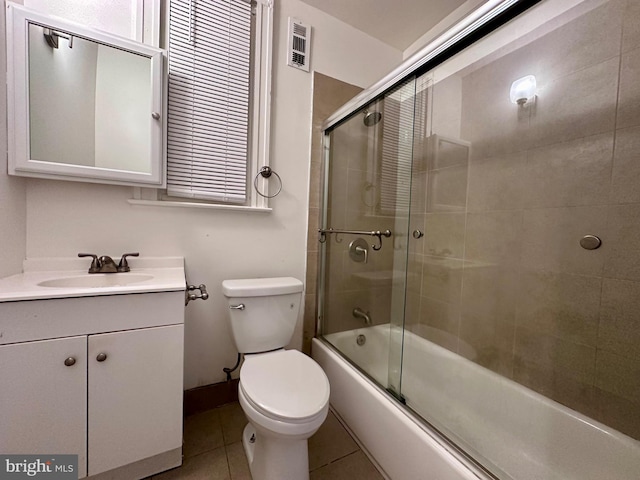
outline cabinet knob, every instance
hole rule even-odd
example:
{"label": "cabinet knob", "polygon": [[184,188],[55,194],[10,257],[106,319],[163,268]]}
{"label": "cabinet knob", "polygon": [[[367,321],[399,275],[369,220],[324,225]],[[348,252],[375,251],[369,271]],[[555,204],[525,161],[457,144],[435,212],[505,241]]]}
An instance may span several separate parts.
{"label": "cabinet knob", "polygon": [[69,357],[65,359],[64,364],[66,366],[72,366],[76,363],[76,359],[73,357]]}
{"label": "cabinet knob", "polygon": [[98,362],[102,362],[106,360],[107,358],[107,354],[105,353],[99,353],[96,358],[96,359]]}

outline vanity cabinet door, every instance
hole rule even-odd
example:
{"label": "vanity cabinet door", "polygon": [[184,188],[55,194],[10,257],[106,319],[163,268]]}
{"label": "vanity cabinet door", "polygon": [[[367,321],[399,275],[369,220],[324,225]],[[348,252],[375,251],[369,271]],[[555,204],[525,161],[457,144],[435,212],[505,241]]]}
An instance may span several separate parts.
{"label": "vanity cabinet door", "polygon": [[181,447],[182,443],[183,348],[183,325],[168,326],[88,336],[88,398],[89,410],[88,433],[88,465],[89,475],[93,475]]}
{"label": "vanity cabinet door", "polygon": [[4,454],[78,454],[79,478],[86,476],[86,439],[87,401],[86,396],[87,336],[65,338],[5,345],[0,346],[0,452]]}

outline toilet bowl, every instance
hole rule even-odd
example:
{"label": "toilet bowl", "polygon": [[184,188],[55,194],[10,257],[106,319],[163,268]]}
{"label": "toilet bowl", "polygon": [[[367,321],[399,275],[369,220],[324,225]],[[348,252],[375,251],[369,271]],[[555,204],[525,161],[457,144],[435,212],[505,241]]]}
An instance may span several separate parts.
{"label": "toilet bowl", "polygon": [[307,439],[317,431],[326,418],[329,406],[329,382],[322,368],[312,359],[296,350],[287,350],[283,348],[290,340],[297,320],[302,292],[302,282],[290,277],[280,278],[229,280],[223,281],[223,292],[228,299],[233,337],[240,352],[245,354],[241,369],[238,395],[240,404],[249,422],[243,433],[243,443],[253,480],[307,480],[309,476]]}

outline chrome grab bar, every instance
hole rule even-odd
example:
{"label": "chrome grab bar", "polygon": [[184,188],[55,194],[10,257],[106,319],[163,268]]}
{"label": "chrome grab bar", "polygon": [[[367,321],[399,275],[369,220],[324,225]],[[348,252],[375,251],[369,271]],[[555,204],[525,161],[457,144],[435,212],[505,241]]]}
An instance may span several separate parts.
{"label": "chrome grab bar", "polygon": [[336,240],[338,243],[342,241],[337,238],[337,234],[344,234],[364,236],[374,236],[378,238],[378,245],[372,245],[373,250],[377,251],[382,248],[382,238],[383,236],[388,238],[392,236],[392,232],[388,229],[384,231],[376,230],[378,231],[368,231],[346,230],[329,228],[327,229],[319,229],[319,243],[326,243],[326,234],[336,234]]}

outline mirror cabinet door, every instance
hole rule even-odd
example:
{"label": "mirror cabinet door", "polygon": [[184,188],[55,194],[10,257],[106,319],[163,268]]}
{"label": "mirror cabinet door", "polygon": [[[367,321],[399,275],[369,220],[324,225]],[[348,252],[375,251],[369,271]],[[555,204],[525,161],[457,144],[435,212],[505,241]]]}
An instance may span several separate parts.
{"label": "mirror cabinet door", "polygon": [[155,48],[45,16],[16,5],[9,5],[7,15],[7,39],[10,46],[8,66],[10,156],[8,173],[17,175],[142,186],[164,186],[163,95],[163,51]]}

